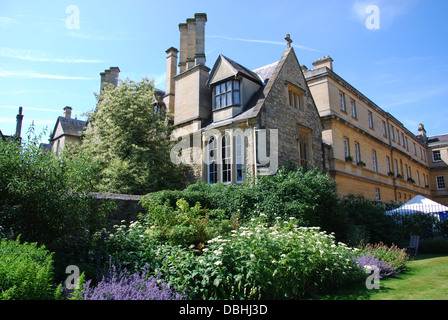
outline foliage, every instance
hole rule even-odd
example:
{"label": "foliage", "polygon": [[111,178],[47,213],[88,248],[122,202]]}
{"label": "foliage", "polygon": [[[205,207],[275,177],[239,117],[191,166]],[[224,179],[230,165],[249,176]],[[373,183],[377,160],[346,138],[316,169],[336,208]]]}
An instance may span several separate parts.
{"label": "foliage", "polygon": [[89,195],[97,173],[95,163],[86,155],[76,158],[72,158],[64,154],[40,153],[36,143],[32,142],[22,145],[0,141],[0,224],[3,228],[3,233],[7,236],[14,238],[20,234],[22,240],[30,242],[38,242],[47,246],[50,250],[54,250],[56,246],[63,238],[75,235],[81,230],[94,228],[100,225],[108,208],[106,203],[101,204]]}
{"label": "foliage", "polygon": [[169,115],[156,113],[153,103],[155,90],[152,82],[146,78],[137,83],[130,80],[123,81],[116,88],[110,85],[106,86],[100,94],[96,111],[90,114],[89,125],[81,149],[92,154],[94,161],[100,162],[100,181],[97,187],[99,192],[110,192],[130,194],[143,194],[164,189],[173,189],[182,187],[183,171],[169,160],[172,143],[169,138],[173,129],[169,119]]}
{"label": "foliage", "polygon": [[422,239],[419,241],[419,245],[418,249],[419,253],[426,254],[448,254],[448,238],[436,237],[434,238],[426,239]]}
{"label": "foliage", "polygon": [[439,223],[437,218],[432,215],[417,212],[412,214],[402,215],[394,215],[394,219],[396,220],[398,228],[406,237],[408,239],[410,235],[418,235],[422,238],[432,238],[435,234],[436,230],[435,226]]}
{"label": "foliage", "polygon": [[[299,227],[296,219],[283,220],[279,217],[273,225],[267,224],[267,217],[261,213],[262,218],[253,219],[247,226],[239,226],[237,230],[233,230],[226,236],[218,236],[206,242],[205,246],[191,246],[175,245],[165,242],[155,242],[147,232],[151,227],[140,222],[133,223],[129,228],[123,227],[111,236],[106,237],[108,243],[114,241],[115,245],[125,244],[110,251],[115,265],[122,266],[147,266],[155,275],[159,273],[179,291],[186,289],[189,299],[277,299],[304,298],[316,293],[330,291],[349,284],[360,279],[361,271],[351,259],[352,249],[341,243],[336,243],[333,235],[328,235],[317,227]],[[128,250],[126,237],[134,239],[139,245]]]}
{"label": "foliage", "polygon": [[147,203],[148,214],[142,216],[143,221],[152,226],[147,231],[149,236],[159,241],[166,241],[175,245],[187,245],[204,243],[215,236],[229,232],[233,225],[231,220],[223,218],[223,210],[217,209],[212,210],[202,209],[199,202],[192,208],[183,198],[176,201],[176,209],[173,210],[167,203],[163,204],[155,202]]}
{"label": "foliage", "polygon": [[391,245],[394,243],[402,243],[402,237],[399,231],[396,227],[396,222],[389,216],[385,215],[383,206],[377,203],[359,196],[347,196],[339,201],[339,207],[346,217],[345,221],[346,229],[345,241],[352,246],[356,246],[362,243],[374,243],[383,242]]}
{"label": "foliage", "polygon": [[126,270],[119,271],[115,266],[111,266],[111,273],[104,276],[100,282],[93,288],[91,280],[87,281],[75,297],[76,299],[87,300],[180,300],[185,298],[186,296],[175,291],[159,277],[150,276],[148,270],[132,274],[128,274]]}
{"label": "foliage", "polygon": [[52,254],[43,246],[38,247],[37,243],[20,243],[19,239],[12,241],[13,240],[2,239],[0,243],[0,300],[26,300],[49,299],[52,297],[53,276],[53,261]]}
{"label": "foliage", "polygon": [[200,182],[189,186],[181,191],[162,191],[145,195],[141,201],[143,207],[149,212],[153,203],[163,203],[175,208],[177,200],[182,198],[192,207],[198,203],[209,209],[222,209],[226,219],[233,219],[237,216],[241,223],[246,222],[261,212],[267,215],[269,221],[274,222],[276,217],[286,218],[295,217],[302,226],[320,226],[327,231],[339,233],[344,226],[344,215],[338,209],[338,201],[333,180],[317,169],[306,170],[302,168],[296,169],[280,168],[275,176],[260,176],[256,184],[246,182],[241,185],[226,185],[219,183],[211,185]]}
{"label": "foliage", "polygon": [[382,272],[383,276],[388,276],[395,275],[402,272],[406,270],[409,259],[409,255],[407,254],[406,249],[401,249],[395,245],[389,246],[381,242],[379,243],[362,245],[356,256],[357,258],[357,263],[360,264],[371,262],[372,263],[376,261],[376,265],[379,267]]}

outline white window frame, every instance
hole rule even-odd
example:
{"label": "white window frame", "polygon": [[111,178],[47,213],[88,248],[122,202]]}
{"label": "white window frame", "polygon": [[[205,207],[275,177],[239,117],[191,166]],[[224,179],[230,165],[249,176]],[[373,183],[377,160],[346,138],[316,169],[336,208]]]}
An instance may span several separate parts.
{"label": "white window frame", "polygon": [[229,133],[225,133],[221,138],[221,179],[222,183],[227,184],[232,182],[232,158],[231,141]]}
{"label": "white window frame", "polygon": [[357,119],[357,115],[356,104],[355,100],[351,99],[350,98],[350,103],[351,107],[352,117],[355,119]]}
{"label": "white window frame", "polygon": [[243,183],[244,177],[244,138],[242,134],[236,134],[234,138],[235,140],[235,161],[236,165],[235,178],[237,184]]}
{"label": "white window frame", "polygon": [[[213,136],[208,139],[207,146],[207,183],[210,184],[214,184],[218,182],[218,176],[217,155],[217,141],[216,137]],[[214,179],[212,182],[212,171],[214,174]],[[212,154],[213,151],[213,156]]]}

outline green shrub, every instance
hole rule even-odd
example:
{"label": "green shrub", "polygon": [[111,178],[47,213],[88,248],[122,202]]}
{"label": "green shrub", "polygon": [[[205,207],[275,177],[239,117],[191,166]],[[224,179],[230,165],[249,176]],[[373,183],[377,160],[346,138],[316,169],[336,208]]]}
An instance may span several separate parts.
{"label": "green shrub", "polygon": [[407,264],[409,260],[409,256],[406,251],[406,249],[399,248],[398,246],[394,245],[389,246],[381,242],[374,244],[369,244],[361,245],[359,250],[355,256],[369,255],[368,254],[372,255],[392,268],[395,273],[399,273],[405,271],[407,268]]}
{"label": "green shrub", "polygon": [[402,243],[402,236],[397,228],[396,223],[392,218],[384,213],[384,208],[377,203],[359,196],[349,196],[340,200],[339,203],[340,210],[345,214],[347,218],[345,222],[346,228],[346,236],[343,238],[349,245],[356,246],[362,243],[376,243],[383,242],[389,245],[396,243]]}
{"label": "green shrub", "polygon": [[266,214],[270,222],[274,222],[276,217],[286,218],[295,217],[302,226],[319,226],[329,232],[342,233],[345,221],[345,216],[338,208],[338,199],[335,190],[335,183],[328,176],[317,169],[305,170],[303,168],[295,169],[280,168],[275,176],[259,176],[256,184],[246,182],[241,185],[225,185],[221,183],[210,185],[200,182],[190,186],[181,191],[163,191],[149,194],[142,198],[141,204],[148,212],[154,203],[165,204],[175,209],[177,200],[183,198],[192,208],[199,202],[204,208],[223,210],[223,217],[228,220],[237,215],[241,224],[262,213]]}
{"label": "green shrub", "polygon": [[38,247],[36,243],[20,243],[18,239],[14,241],[2,239],[0,243],[0,300],[27,300],[50,299],[53,294],[52,290],[53,282],[53,263],[52,254],[43,246]]}
{"label": "green shrub", "polygon": [[426,254],[448,254],[448,238],[437,237],[435,238],[426,239],[422,239],[419,241],[419,245],[418,249],[419,253]]}

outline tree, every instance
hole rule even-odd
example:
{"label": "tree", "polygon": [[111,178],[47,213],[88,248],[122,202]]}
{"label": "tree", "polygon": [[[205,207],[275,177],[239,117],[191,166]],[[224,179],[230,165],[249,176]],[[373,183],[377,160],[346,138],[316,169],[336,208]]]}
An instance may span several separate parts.
{"label": "tree", "polygon": [[97,187],[98,191],[131,194],[143,194],[164,189],[174,189],[182,187],[183,178],[182,169],[172,163],[169,156],[172,144],[169,138],[173,129],[167,114],[156,111],[153,104],[155,90],[152,82],[145,78],[137,83],[130,80],[123,81],[116,87],[109,85],[105,87],[99,96],[96,110],[90,115],[89,123],[81,149],[90,154],[100,165],[100,181]]}

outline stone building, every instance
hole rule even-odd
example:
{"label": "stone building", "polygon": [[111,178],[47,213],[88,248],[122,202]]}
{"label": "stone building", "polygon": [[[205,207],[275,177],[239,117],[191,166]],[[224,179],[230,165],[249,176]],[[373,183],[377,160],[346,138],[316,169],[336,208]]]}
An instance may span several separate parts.
{"label": "stone building", "polygon": [[310,70],[304,67],[304,73],[320,114],[324,126],[323,135],[324,142],[331,146],[329,174],[337,181],[338,193],[342,195],[357,194],[372,199],[387,201],[394,200],[402,202],[406,202],[418,194],[430,197],[430,169],[427,155],[426,136],[417,136],[412,133],[398,120],[389,113],[385,111],[333,71],[333,60],[327,56],[313,62],[314,69]]}
{"label": "stone building", "polygon": [[166,91],[164,98],[167,109],[173,112],[175,129],[174,137],[180,139],[173,156],[174,161],[190,164],[192,168],[191,182],[200,180],[210,183],[240,183],[248,177],[259,175],[274,174],[278,167],[290,161],[298,165],[317,166],[323,169],[322,126],[318,111],[315,105],[289,37],[285,43],[286,49],[278,61],[251,71],[230,58],[220,55],[211,69],[207,67],[204,46],[206,14],[196,14],[195,18],[179,25],[180,35],[180,52],[174,48],[167,49],[167,68]]}
{"label": "stone building", "polygon": [[448,205],[448,191],[447,187],[448,181],[448,133],[443,135],[440,135],[428,137],[427,141],[428,149],[428,158],[430,169],[430,173],[429,186],[431,191],[432,199],[437,202]]}
{"label": "stone building", "polygon": [[53,130],[50,135],[49,142],[49,146],[43,146],[51,149],[55,153],[61,153],[65,146],[74,143],[81,143],[83,131],[87,121],[79,120],[76,118],[78,117],[72,118],[72,107],[66,106],[64,108],[64,112],[63,116],[58,117],[55,125]]}

